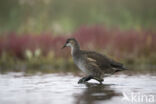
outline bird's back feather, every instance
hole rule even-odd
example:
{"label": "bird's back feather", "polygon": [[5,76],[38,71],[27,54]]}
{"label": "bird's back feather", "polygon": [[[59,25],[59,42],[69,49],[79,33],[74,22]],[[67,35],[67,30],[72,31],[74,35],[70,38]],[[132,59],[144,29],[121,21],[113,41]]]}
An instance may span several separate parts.
{"label": "bird's back feather", "polygon": [[107,72],[108,71],[109,72],[110,71],[111,72],[110,68],[111,69],[116,71],[120,71],[125,69],[123,66],[123,64],[117,62],[111,59],[110,59],[104,55],[101,54],[96,52],[90,51],[81,51],[81,53],[89,60],[87,61],[94,62],[96,65],[97,63],[97,65],[101,70],[105,70]]}

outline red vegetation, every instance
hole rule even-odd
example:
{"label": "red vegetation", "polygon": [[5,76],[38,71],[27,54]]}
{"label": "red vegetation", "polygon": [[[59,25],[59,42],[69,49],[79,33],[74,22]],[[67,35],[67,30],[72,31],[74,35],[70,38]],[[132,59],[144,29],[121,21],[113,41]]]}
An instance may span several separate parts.
{"label": "red vegetation", "polygon": [[65,35],[58,36],[54,36],[51,34],[42,34],[38,35],[30,34],[18,34],[12,33],[1,36],[0,37],[0,54],[2,54],[2,52],[6,52],[14,56],[19,57],[23,57],[25,51],[28,49],[33,51],[38,48],[42,50],[44,56],[45,55],[50,51],[54,51],[55,55],[58,56],[62,56],[62,51],[60,51],[67,37],[75,37],[80,43],[82,47],[82,48],[93,49],[108,49],[111,53],[119,55],[121,55],[124,53],[128,54],[132,54],[134,53],[140,55],[140,54],[147,55],[148,55],[153,52],[153,53],[156,52],[156,32],[144,31],[140,31],[140,32],[132,30],[126,31],[122,31],[118,29],[109,30],[104,27],[100,26],[88,27],[83,26],[70,36],[63,36]]}

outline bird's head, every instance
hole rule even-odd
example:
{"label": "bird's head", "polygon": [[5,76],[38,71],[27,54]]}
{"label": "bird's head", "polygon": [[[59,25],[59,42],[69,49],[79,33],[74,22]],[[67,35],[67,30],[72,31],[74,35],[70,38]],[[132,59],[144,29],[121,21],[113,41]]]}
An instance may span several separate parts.
{"label": "bird's head", "polygon": [[62,48],[62,49],[66,47],[74,48],[76,48],[74,47],[79,48],[79,45],[75,38],[70,38],[66,40],[66,42]]}

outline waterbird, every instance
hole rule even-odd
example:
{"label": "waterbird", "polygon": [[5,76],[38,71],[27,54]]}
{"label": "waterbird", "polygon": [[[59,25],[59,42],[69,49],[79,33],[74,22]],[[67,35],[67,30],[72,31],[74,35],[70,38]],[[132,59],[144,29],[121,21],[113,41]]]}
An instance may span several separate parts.
{"label": "waterbird", "polygon": [[113,74],[119,71],[125,70],[128,69],[124,67],[124,65],[111,59],[104,55],[100,53],[98,53],[94,51],[81,50],[80,47],[79,43],[78,42],[75,38],[71,38],[67,39],[63,47],[62,48],[62,49],[66,47],[70,47],[71,49],[71,54],[75,64],[76,64],[81,71],[85,73],[86,76],[82,78],[77,82],[80,83],[84,83],[92,79],[93,79],[97,80],[101,85],[104,80],[103,79],[104,77],[109,74]]}

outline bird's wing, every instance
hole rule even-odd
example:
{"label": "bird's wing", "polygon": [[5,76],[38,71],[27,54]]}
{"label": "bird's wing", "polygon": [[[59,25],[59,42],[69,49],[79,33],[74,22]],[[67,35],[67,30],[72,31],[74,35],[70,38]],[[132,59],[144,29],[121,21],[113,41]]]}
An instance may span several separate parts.
{"label": "bird's wing", "polygon": [[119,68],[120,69],[121,68],[122,70],[123,66],[122,64],[110,59],[107,57],[99,53],[94,52],[90,51],[83,51],[85,56],[86,56],[87,60],[94,63],[102,69],[111,68]]}

